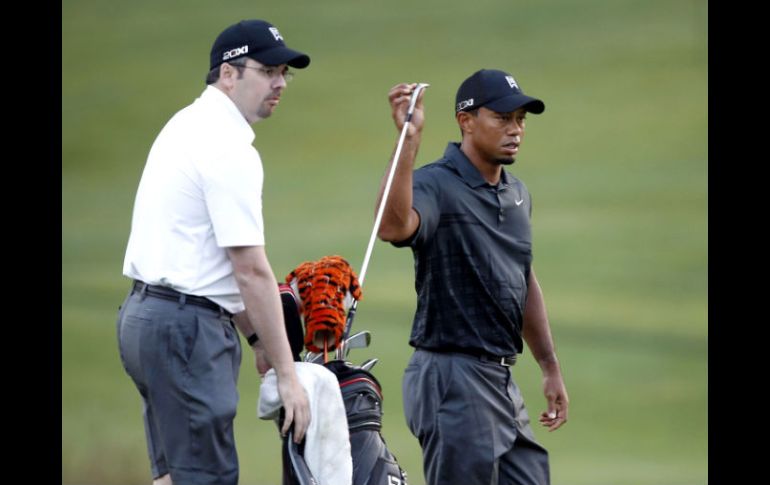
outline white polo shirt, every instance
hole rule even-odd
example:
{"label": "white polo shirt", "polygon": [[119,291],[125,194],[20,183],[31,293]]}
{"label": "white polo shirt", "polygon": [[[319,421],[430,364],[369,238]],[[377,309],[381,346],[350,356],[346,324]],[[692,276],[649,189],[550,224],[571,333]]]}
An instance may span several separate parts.
{"label": "white polo shirt", "polygon": [[234,313],[242,311],[244,306],[225,248],[233,246],[256,246],[265,244],[262,208],[263,167],[257,150],[252,146],[254,132],[234,103],[216,87],[208,86],[199,98],[173,116],[158,135],[150,151],[137,192],[123,270],[125,276],[151,284],[169,286],[183,293],[207,297]]}

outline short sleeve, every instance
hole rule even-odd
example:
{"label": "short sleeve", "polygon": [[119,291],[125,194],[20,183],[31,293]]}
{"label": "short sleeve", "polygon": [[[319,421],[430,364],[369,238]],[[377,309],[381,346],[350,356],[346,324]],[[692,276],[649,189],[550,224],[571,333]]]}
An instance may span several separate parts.
{"label": "short sleeve", "polygon": [[413,177],[413,207],[419,215],[420,222],[415,233],[406,240],[392,243],[394,247],[411,247],[416,248],[422,246],[430,239],[437,229],[440,212],[440,193],[436,177],[431,176],[431,171],[424,168],[415,171]]}

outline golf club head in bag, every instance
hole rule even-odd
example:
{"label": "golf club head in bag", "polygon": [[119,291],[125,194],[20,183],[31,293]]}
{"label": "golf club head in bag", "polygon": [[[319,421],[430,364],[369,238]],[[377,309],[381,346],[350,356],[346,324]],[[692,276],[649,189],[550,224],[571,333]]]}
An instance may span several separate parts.
{"label": "golf club head in bag", "polygon": [[[364,330],[349,337],[343,341],[345,361],[351,349],[357,349],[369,347],[371,340],[371,334],[368,330]],[[320,364],[324,364],[324,357],[323,353],[316,353],[308,350],[304,357],[305,362]],[[338,347],[337,352],[337,360],[344,360],[340,358]]]}

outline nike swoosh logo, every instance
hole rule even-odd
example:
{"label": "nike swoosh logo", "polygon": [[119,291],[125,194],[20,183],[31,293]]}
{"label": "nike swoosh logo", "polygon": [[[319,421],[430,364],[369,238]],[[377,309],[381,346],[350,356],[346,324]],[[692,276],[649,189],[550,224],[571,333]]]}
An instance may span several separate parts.
{"label": "nike swoosh logo", "polygon": [[516,200],[515,202],[516,206],[519,206],[523,203],[523,199],[519,200]]}

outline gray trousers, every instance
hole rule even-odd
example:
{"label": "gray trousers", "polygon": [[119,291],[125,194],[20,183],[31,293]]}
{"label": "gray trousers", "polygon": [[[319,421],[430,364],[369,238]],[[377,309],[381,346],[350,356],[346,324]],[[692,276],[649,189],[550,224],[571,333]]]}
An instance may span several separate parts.
{"label": "gray trousers", "polygon": [[119,312],[117,330],[120,355],[124,368],[133,381],[143,400],[146,438],[153,479],[170,472],[174,485],[209,484],[236,485],[238,481],[238,464],[233,431],[233,424],[238,400],[237,381],[241,358],[240,342],[233,324],[226,314],[210,309],[133,292],[126,298]]}
{"label": "gray trousers", "polygon": [[420,443],[423,453],[425,479],[428,485],[549,485],[550,477],[547,451],[535,441],[521,394],[513,381],[509,368],[464,354],[431,352],[419,349],[414,352],[406,369],[403,380],[403,406],[408,426]]}

